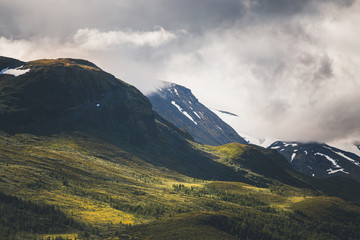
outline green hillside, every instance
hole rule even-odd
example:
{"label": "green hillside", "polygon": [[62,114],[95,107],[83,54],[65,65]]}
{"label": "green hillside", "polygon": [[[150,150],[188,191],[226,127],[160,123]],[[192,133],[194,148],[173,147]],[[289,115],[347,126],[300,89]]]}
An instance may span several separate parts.
{"label": "green hillside", "polygon": [[[250,145],[232,144],[216,147],[197,144],[188,134],[154,113],[147,99],[133,87],[104,72],[93,64],[82,60],[60,59],[24,63],[24,68],[31,68],[30,72],[20,76],[0,75],[0,122],[0,239],[7,239],[329,239],[357,239],[360,234],[360,209],[359,184],[348,179],[315,180],[296,172],[278,152]],[[0,58],[2,66],[8,67],[6,59]]]}

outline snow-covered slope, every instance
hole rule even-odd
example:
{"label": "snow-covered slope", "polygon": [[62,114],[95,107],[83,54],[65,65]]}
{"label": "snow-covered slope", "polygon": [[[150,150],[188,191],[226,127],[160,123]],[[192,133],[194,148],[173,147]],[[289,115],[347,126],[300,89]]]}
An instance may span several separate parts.
{"label": "snow-covered slope", "polygon": [[235,142],[246,144],[247,142],[230,126],[215,114],[198,101],[198,99],[192,94],[191,90],[179,85],[172,83],[164,83],[164,85],[148,96],[154,110],[160,114],[163,117],[174,124],[178,127],[183,129],[190,133],[194,138],[198,142],[209,145],[220,145],[228,143]]}
{"label": "snow-covered slope", "polygon": [[299,171],[314,177],[319,177],[321,178],[336,175],[342,175],[360,181],[360,157],[356,154],[333,147],[326,144],[313,143],[284,142],[278,141],[272,144],[268,148],[276,150],[284,156],[290,163],[293,167]]}
{"label": "snow-covered slope", "polygon": [[22,66],[15,68],[8,68],[10,67],[5,68],[0,71],[0,74],[3,74],[12,75],[16,77],[24,74],[30,71],[30,69],[21,69],[24,67]]}

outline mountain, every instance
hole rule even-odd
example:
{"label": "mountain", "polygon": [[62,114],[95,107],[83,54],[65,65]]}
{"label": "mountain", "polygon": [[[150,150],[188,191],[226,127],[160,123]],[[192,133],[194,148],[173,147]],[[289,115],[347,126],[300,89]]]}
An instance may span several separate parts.
{"label": "mountain", "polygon": [[[15,60],[10,60],[2,58],[0,67],[2,69],[0,88],[0,129],[12,133],[22,132],[51,134],[68,130],[79,130],[94,134],[113,135],[141,146],[155,137],[155,123],[151,106],[146,97],[133,87],[117,79],[113,76],[103,71],[95,65],[85,60],[68,59],[46,60],[41,60],[25,63]],[[13,69],[14,62],[22,66]]]}
{"label": "mountain", "polygon": [[202,104],[198,100],[192,93],[190,89],[184,87],[173,83],[168,83],[164,82],[164,85],[148,96],[154,110],[164,118],[173,123],[178,127],[183,129],[190,133],[194,138],[197,141],[203,144],[212,145],[220,145],[228,143],[235,142],[246,144],[248,142],[238,135],[235,130],[223,121],[215,114]]}
{"label": "mountain", "polygon": [[301,172],[314,177],[324,178],[335,175],[339,175],[352,178],[360,182],[360,157],[355,154],[341,150],[326,144],[314,143],[308,143],[286,142],[277,141],[269,146],[270,149],[275,149],[285,157],[291,164],[294,168]]}
{"label": "mountain", "polygon": [[211,146],[199,144],[188,134],[154,112],[148,99],[135,88],[107,73],[88,61],[76,59],[59,59],[24,62],[7,58],[0,58],[1,67],[0,82],[0,189],[0,239],[239,239],[355,239],[359,236],[360,212],[360,184],[353,180],[337,176],[326,179],[316,179],[295,171],[283,156],[276,151],[252,145],[233,143],[220,146]]}

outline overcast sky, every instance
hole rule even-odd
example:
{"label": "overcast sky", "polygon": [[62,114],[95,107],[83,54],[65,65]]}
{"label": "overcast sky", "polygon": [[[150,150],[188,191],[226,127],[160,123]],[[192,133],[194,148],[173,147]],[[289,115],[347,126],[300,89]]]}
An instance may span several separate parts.
{"label": "overcast sky", "polygon": [[344,139],[360,141],[360,43],[360,0],[218,0],[75,0],[0,0],[0,55],[17,58],[26,61],[41,58],[72,57],[88,59],[123,80],[133,84],[145,93],[149,92],[156,80],[165,80],[189,87],[202,103],[211,108],[235,112],[239,117],[234,127],[239,131],[258,137],[269,137],[286,140],[319,141],[327,142]]}

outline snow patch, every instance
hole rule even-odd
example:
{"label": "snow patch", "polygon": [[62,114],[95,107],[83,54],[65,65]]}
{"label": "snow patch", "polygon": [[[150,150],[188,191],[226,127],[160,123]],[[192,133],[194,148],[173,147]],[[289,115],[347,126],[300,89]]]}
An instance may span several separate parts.
{"label": "snow patch", "polygon": [[336,170],[329,168],[331,169],[327,169],[328,174],[333,174],[338,172],[342,172],[346,174],[350,174],[348,172],[344,171],[344,169],[343,168],[339,169],[334,169]]}
{"label": "snow patch", "polygon": [[340,152],[338,152],[334,150],[331,149],[331,151],[332,151],[342,157],[348,160],[354,164],[360,167],[360,163],[357,161],[353,159],[352,159],[344,154]]}
{"label": "snow patch", "polygon": [[14,75],[13,76],[17,77],[26,73],[30,71],[30,69],[19,69],[23,67],[24,66],[19,66],[21,67],[18,67],[14,69],[4,68],[6,69],[1,70],[1,72],[0,74]]}
{"label": "snow patch", "polygon": [[179,96],[177,89],[174,88],[174,91],[177,96]]}
{"label": "snow patch", "polygon": [[[194,111],[193,112],[199,119],[203,119]],[[190,108],[193,110],[191,107]]]}
{"label": "snow patch", "polygon": [[100,104],[96,104],[96,107],[100,107]]}
{"label": "snow patch", "polygon": [[191,103],[193,102],[189,101],[188,100],[189,104],[193,104]]}
{"label": "snow patch", "polygon": [[223,131],[223,129],[221,127],[217,126],[217,128]]}
{"label": "snow patch", "polygon": [[291,157],[291,161],[293,161],[296,156],[296,153],[293,153]]}
{"label": "snow patch", "polygon": [[175,106],[175,108],[176,106],[178,110],[188,118],[196,125],[198,125],[197,122],[195,122],[193,118],[185,111],[178,105],[177,105],[175,101],[172,101],[171,104]]}
{"label": "snow patch", "polygon": [[313,155],[317,155],[325,157],[328,161],[330,161],[335,168],[341,168],[340,164],[339,166],[336,160],[324,154],[320,153],[316,153]]}
{"label": "snow patch", "polygon": [[198,125],[198,123],[194,121],[194,119],[185,111],[181,112],[187,117],[196,125]]}
{"label": "snow patch", "polygon": [[177,105],[175,101],[172,101],[171,104],[175,106],[176,108],[177,106],[177,109],[181,112],[182,112],[182,108],[178,105]]}
{"label": "snow patch", "polygon": [[272,147],[270,148],[272,149],[278,149],[282,146],[274,146]]}
{"label": "snow patch", "polygon": [[296,147],[299,145],[295,143],[283,143],[285,147],[289,146]]}
{"label": "snow patch", "polygon": [[306,150],[304,151],[307,156],[308,154],[308,152]]}

